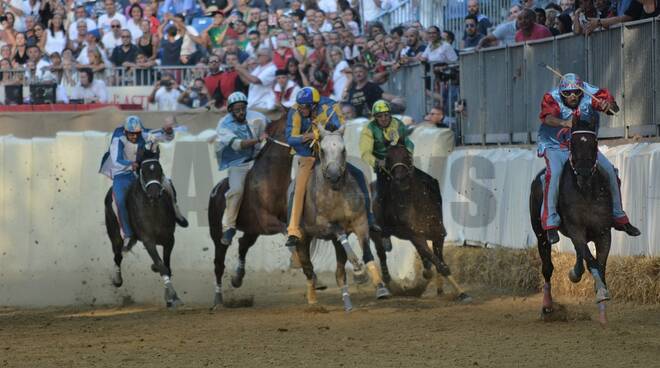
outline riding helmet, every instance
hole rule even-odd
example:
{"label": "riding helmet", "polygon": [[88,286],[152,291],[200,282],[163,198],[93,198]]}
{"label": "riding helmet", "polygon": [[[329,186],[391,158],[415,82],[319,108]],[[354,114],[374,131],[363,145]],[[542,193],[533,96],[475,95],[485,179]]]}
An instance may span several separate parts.
{"label": "riding helmet", "polygon": [[241,102],[247,104],[247,98],[244,93],[238,91],[229,95],[227,102],[228,102],[228,108],[232,106],[233,104]]}
{"label": "riding helmet", "polygon": [[372,109],[372,115],[375,115],[379,113],[389,113],[391,110],[390,104],[387,101],[383,100],[378,100],[373,104]]}
{"label": "riding helmet", "polygon": [[579,90],[584,88],[583,82],[577,74],[573,73],[566,73],[562,78],[559,85],[559,92],[563,92],[571,90]]}
{"label": "riding helmet", "polygon": [[143,130],[143,126],[141,120],[138,116],[132,115],[126,118],[124,125],[124,131],[127,132],[134,133],[138,133],[142,131]]}
{"label": "riding helmet", "polygon": [[313,105],[319,103],[320,99],[320,94],[316,88],[312,87],[304,87],[297,93],[296,98],[296,103],[300,105]]}

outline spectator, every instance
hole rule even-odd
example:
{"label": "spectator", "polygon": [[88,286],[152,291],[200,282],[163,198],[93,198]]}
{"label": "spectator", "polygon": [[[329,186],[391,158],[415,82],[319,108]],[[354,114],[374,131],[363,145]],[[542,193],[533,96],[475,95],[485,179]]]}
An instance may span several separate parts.
{"label": "spectator", "polygon": [[336,0],[318,0],[318,5],[319,9],[333,18],[336,16],[338,9]]}
{"label": "spectator", "polygon": [[327,71],[329,68],[326,62],[327,61],[326,52],[325,40],[321,34],[316,34],[313,36],[313,40],[312,44],[315,50],[308,57],[309,62],[318,70],[322,70]]}
{"label": "spectator", "polygon": [[330,97],[334,91],[333,82],[330,78],[329,74],[325,71],[321,69],[312,69],[310,80],[310,85],[318,90],[320,95],[323,97]]}
{"label": "spectator", "polygon": [[286,68],[289,74],[289,80],[294,81],[300,88],[310,85],[308,80],[305,74],[300,69],[300,65],[298,61],[294,57],[287,62]]}
{"label": "spectator", "polygon": [[106,54],[109,55],[111,54],[115,47],[122,45],[121,32],[123,28],[121,22],[115,19],[111,20],[110,31],[104,34],[101,41],[105,49]]}
{"label": "spectator", "polygon": [[208,91],[202,78],[196,78],[191,86],[184,91],[178,98],[178,103],[192,109],[206,107],[210,100]]}
{"label": "spectator", "polygon": [[432,69],[434,76],[432,90],[426,90],[426,94],[433,99],[440,108],[442,108],[445,115],[449,115],[454,104],[458,100],[459,94],[459,78],[458,69],[455,67],[450,67],[444,63],[434,64]]}
{"label": "spectator", "polygon": [[233,23],[234,27],[233,28],[235,33],[235,37],[232,37],[236,42],[240,50],[245,51],[249,41],[247,30],[247,26],[245,22],[241,20],[238,20]]}
{"label": "spectator", "polygon": [[82,51],[87,54],[87,58],[88,62],[83,64],[79,64],[77,69],[90,69],[94,74],[95,79],[101,80],[105,80],[107,75],[106,70],[106,64],[102,56],[101,52],[99,48],[87,48]]}
{"label": "spectator", "polygon": [[523,42],[540,39],[548,37],[552,37],[552,35],[548,29],[543,25],[535,23],[536,15],[534,11],[528,8],[524,8],[518,16],[518,25],[519,29],[516,33],[515,38],[516,42]]}
{"label": "spectator", "polygon": [[0,60],[5,59],[7,59],[11,66],[12,49],[10,45],[4,45],[0,47]]}
{"label": "spectator", "polygon": [[136,63],[137,55],[139,51],[138,47],[134,45],[131,41],[133,38],[129,30],[125,28],[121,33],[122,44],[114,48],[111,55],[110,59],[114,65],[118,67],[127,66],[126,64],[131,64]]}
{"label": "spectator", "polygon": [[346,28],[351,32],[354,37],[360,36],[360,29],[358,24],[355,20],[355,14],[353,8],[346,8],[342,13],[342,20]]}
{"label": "spectator", "polygon": [[561,6],[556,3],[552,2],[550,2],[545,6],[546,14],[548,10],[553,10],[557,11],[558,14],[562,13],[563,11],[561,7]]}
{"label": "spectator", "polygon": [[573,13],[573,30],[575,34],[582,34],[585,26],[588,24],[588,19],[597,17],[597,11],[594,5],[592,0],[576,0],[575,5],[575,10]]}
{"label": "spectator", "polygon": [[78,5],[75,9],[75,20],[69,24],[68,31],[68,36],[69,40],[74,40],[78,38],[78,22],[84,21],[86,27],[86,31],[91,31],[97,29],[97,25],[92,19],[88,18],[87,13],[83,5]]}
{"label": "spectator", "polygon": [[134,44],[141,37],[143,32],[141,23],[144,19],[144,12],[142,6],[138,3],[133,3],[129,8],[129,15],[130,17],[126,23],[125,28],[129,30],[133,38],[132,41]]}
{"label": "spectator", "polygon": [[11,85],[15,85],[20,83],[17,78],[15,73],[11,71],[12,68],[10,60],[3,57],[0,61],[0,85],[2,86]]}
{"label": "spectator", "polygon": [[[217,9],[227,15],[234,7],[234,0],[198,0],[203,13],[205,14],[210,12],[209,8],[213,9]],[[238,2],[240,3],[243,2],[239,0]]]}
{"label": "spectator", "polygon": [[226,65],[224,70],[220,73],[215,94],[210,94],[216,102],[216,107],[222,107],[226,105],[226,100],[233,92],[240,91],[246,94],[249,86],[242,81],[236,68],[240,64],[238,56],[236,53],[227,53],[225,57]]}
{"label": "spectator", "polygon": [[660,16],[660,0],[631,0],[630,4],[623,15],[604,19],[590,19],[584,27],[585,34],[589,34],[599,27],[607,28],[620,23],[644,19],[652,18]]}
{"label": "spectator", "polygon": [[562,13],[556,18],[555,27],[558,31],[560,35],[561,34],[571,33],[572,31],[573,26],[571,18],[568,14],[564,13]]}
{"label": "spectator", "polygon": [[16,35],[14,47],[12,51],[12,64],[14,68],[25,65],[28,59],[27,48],[27,41],[25,35],[22,33],[17,33]]}
{"label": "spectator", "polygon": [[383,0],[364,0],[362,1],[364,20],[366,22],[372,22],[379,16],[389,3],[389,1]]}
{"label": "spectator", "polygon": [[333,92],[333,99],[337,100],[341,100],[344,93],[349,84],[348,81],[348,76],[350,73],[350,67],[343,57],[343,53],[340,48],[335,46],[329,49],[329,57],[328,64],[330,67],[332,72]]}
{"label": "spectator", "polygon": [[1,41],[9,45],[15,45],[15,38],[17,33],[14,29],[14,15],[11,13],[5,13],[5,19],[0,22],[1,27],[0,28]]}
{"label": "spectator", "polygon": [[150,86],[154,84],[157,79],[157,73],[153,70],[153,66],[157,63],[153,60],[149,60],[146,54],[145,55],[142,51],[138,51],[135,63],[128,62],[124,64],[125,67],[130,68],[130,72],[132,73],[133,79],[136,86]]}
{"label": "spectator", "polygon": [[384,37],[384,43],[385,51],[387,54],[387,60],[393,64],[397,62],[399,58],[402,48],[398,41],[395,37],[391,36]]}
{"label": "spectator", "polygon": [[[477,21],[478,33],[485,35],[488,33],[488,29],[493,26],[488,17],[480,13],[479,5],[478,0],[468,0],[467,5],[468,15],[473,15]],[[464,32],[464,39],[466,35]]]}
{"label": "spectator", "polygon": [[256,56],[256,50],[259,48],[260,42],[259,32],[255,30],[248,32],[248,42],[246,46],[245,47],[245,52],[250,56],[248,57],[252,57]]}
{"label": "spectator", "polygon": [[477,20],[474,15],[468,14],[470,15],[466,16],[464,21],[465,27],[465,33],[462,41],[460,47],[462,49],[472,48],[477,46],[480,40],[486,36],[478,31],[477,25]]}
{"label": "spectator", "polygon": [[202,55],[197,49],[197,45],[204,46],[205,42],[203,36],[200,36],[197,30],[192,26],[185,24],[185,19],[183,15],[178,14],[174,16],[173,20],[177,29],[186,29],[182,36],[183,40],[181,46],[179,59],[182,65],[196,65]]}
{"label": "spectator", "polygon": [[484,47],[492,46],[496,46],[498,42],[504,45],[509,45],[515,42],[515,37],[517,29],[517,19],[522,7],[518,5],[513,5],[510,9],[508,21],[499,25],[488,35],[480,40],[476,48],[478,50]]}
{"label": "spectator", "polygon": [[435,26],[431,26],[427,31],[428,43],[423,53],[419,57],[420,61],[432,63],[440,62],[445,63],[454,63],[458,61],[458,57],[455,51],[449,43],[442,40],[440,36],[440,32],[439,28]]}
{"label": "spectator", "polygon": [[71,49],[65,49],[62,54],[62,77],[60,81],[60,86],[67,88],[72,88],[76,86],[79,82],[79,74],[75,66],[75,60]]}
{"label": "spectator", "polygon": [[[45,48],[46,38],[47,37],[45,33],[44,26],[39,23],[32,28],[31,32],[25,32],[26,40],[28,46],[37,46],[43,52]],[[27,19],[31,19],[31,17],[26,17]]]}
{"label": "spectator", "polygon": [[3,1],[5,8],[5,15],[8,19],[8,24],[13,32],[25,32],[26,29],[23,17],[24,13],[23,8],[23,0],[11,0],[9,1]]}
{"label": "spectator", "polygon": [[554,37],[555,36],[559,35],[559,30],[555,27],[555,23],[557,18],[560,13],[557,10],[553,9],[546,9],[546,25]]}
{"label": "spectator", "polygon": [[440,107],[434,106],[429,113],[425,116],[425,120],[434,126],[440,128],[449,128],[449,125],[445,123],[445,116],[442,108]]}
{"label": "spectator", "polygon": [[[110,33],[113,21],[117,21],[119,24],[119,28],[122,29],[126,28],[126,19],[124,15],[116,12],[115,4],[113,0],[104,0],[104,2],[106,13],[102,15],[98,18],[97,26],[101,31],[102,34]],[[108,47],[108,45],[105,46]]]}
{"label": "spectator", "polygon": [[208,59],[208,71],[207,75],[203,78],[205,85],[210,96],[215,96],[216,90],[218,88],[220,77],[222,72],[220,69],[220,60],[219,56],[215,55],[210,55]]}
{"label": "spectator", "polygon": [[612,2],[609,0],[595,0],[594,3],[597,13],[597,18],[609,18],[617,16],[616,9],[612,6]]}
{"label": "spectator", "polygon": [[[173,26],[167,27],[166,35],[161,42],[161,65],[166,66],[172,66],[181,65],[180,55],[183,42],[183,36],[186,32],[185,26],[179,21],[175,21]],[[159,34],[162,34],[162,31],[167,22],[163,22],[159,28]],[[167,21],[172,20],[172,16],[169,14]]]}
{"label": "spectator", "polygon": [[89,54],[89,50],[98,50],[102,60],[105,64],[109,65],[111,63],[107,57],[107,53],[103,51],[98,43],[100,38],[99,31],[98,29],[87,33],[85,37],[85,42],[81,50],[79,50],[78,55],[76,60],[80,64],[89,64],[90,60],[88,56]]}
{"label": "spectator", "polygon": [[536,20],[534,21],[538,24],[543,25],[545,26],[547,21],[546,15],[546,11],[542,8],[538,7],[533,9],[536,15]]}
{"label": "spectator", "polygon": [[356,62],[360,56],[361,52],[359,48],[355,43],[355,37],[350,31],[346,30],[341,34],[341,41],[343,45],[344,57],[347,62],[352,63]]}
{"label": "spectator", "polygon": [[147,4],[144,8],[144,18],[150,21],[150,32],[155,35],[158,34],[158,30],[160,26],[160,21],[155,15],[157,12],[156,7],[157,2],[154,1],[152,4]]}
{"label": "spectator", "polygon": [[136,41],[136,45],[138,48],[149,60],[154,61],[156,60],[158,52],[157,48],[159,44],[159,39],[157,35],[151,33],[151,29],[149,20],[143,19],[140,24],[141,28],[142,34]]}
{"label": "spectator", "polygon": [[570,14],[574,10],[574,6],[575,0],[561,0],[560,2],[560,6],[562,10],[563,13]]}
{"label": "spectator", "polygon": [[346,120],[351,120],[356,118],[355,110],[354,106],[349,103],[343,103],[342,102],[341,107],[342,114]]}
{"label": "spectator", "polygon": [[54,14],[50,22],[49,31],[45,35],[45,44],[43,50],[49,55],[55,52],[60,53],[63,51],[66,46],[67,42],[67,38],[63,22],[63,18],[58,14]]}
{"label": "spectator", "polygon": [[228,27],[225,21],[224,13],[218,10],[214,7],[208,7],[212,9],[212,12],[208,13],[207,16],[212,16],[213,18],[212,24],[206,29],[202,32],[205,42],[207,48],[212,49],[216,48],[221,47],[225,37]]}
{"label": "spectator", "polygon": [[84,100],[85,103],[108,103],[107,88],[105,84],[102,80],[95,80],[93,71],[88,68],[80,69],[80,81],[78,85],[72,89],[71,93],[70,100]]}
{"label": "spectator", "polygon": [[419,37],[419,33],[417,29],[412,27],[407,29],[405,33],[406,41],[406,47],[402,50],[400,59],[402,64],[404,64],[415,61],[417,60],[417,56],[421,54],[425,51],[426,47],[421,41]]}
{"label": "spectator", "polygon": [[343,100],[351,104],[355,107],[356,117],[369,117],[373,103],[380,99],[384,98],[388,100],[394,97],[387,94],[376,84],[368,80],[368,70],[366,66],[362,64],[357,64],[352,67],[352,79]]}
{"label": "spectator", "polygon": [[194,0],[165,0],[161,6],[159,10],[159,15],[164,16],[164,14],[171,11],[172,13],[184,15],[184,17],[188,15],[192,16],[196,1]]}
{"label": "spectator", "polygon": [[295,98],[300,88],[297,84],[289,79],[289,75],[287,70],[281,69],[276,70],[276,82],[274,86],[274,91],[276,104],[282,106],[286,108],[291,108],[295,103]]}
{"label": "spectator", "polygon": [[240,49],[235,39],[230,38],[225,40],[224,45],[224,51],[227,53],[233,53],[237,54],[241,63],[248,59],[249,55],[245,52],[241,50]]}
{"label": "spectator", "polygon": [[275,79],[276,66],[272,63],[272,53],[271,49],[265,48],[261,48],[257,50],[257,56],[258,64],[254,70],[250,73],[242,64],[235,67],[240,77],[244,83],[249,84],[248,97],[248,107],[266,110],[272,110],[275,106],[275,96],[273,90]]}
{"label": "spectator", "polygon": [[181,93],[171,74],[165,73],[161,76],[161,80],[157,81],[151,93],[148,97],[148,103],[157,103],[157,111],[176,111],[178,108],[178,98],[180,97]]}
{"label": "spectator", "polygon": [[277,46],[275,51],[273,55],[273,62],[278,69],[284,69],[289,59],[293,58],[294,56],[295,45],[291,43],[288,37],[285,33],[280,33],[277,37]]}
{"label": "spectator", "polygon": [[[84,46],[85,46],[88,32],[86,22],[81,20],[75,23],[76,33],[76,37],[72,38],[69,34],[69,48],[74,52],[77,56]],[[95,32],[99,32],[96,29]],[[72,28],[73,26],[69,27]]]}

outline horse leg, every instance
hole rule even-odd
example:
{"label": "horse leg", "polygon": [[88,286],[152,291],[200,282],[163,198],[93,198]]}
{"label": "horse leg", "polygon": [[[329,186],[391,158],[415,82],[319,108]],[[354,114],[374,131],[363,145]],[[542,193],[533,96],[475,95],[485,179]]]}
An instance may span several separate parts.
{"label": "horse leg", "polygon": [[[169,277],[171,281],[172,275],[170,263],[171,258],[171,254],[173,250],[174,244],[174,237],[172,236],[163,246],[163,261]],[[168,307],[173,308],[183,305],[183,303],[179,298],[176,292],[173,287],[171,282],[166,287],[165,297],[168,304]]]}
{"label": "horse leg", "polygon": [[[611,245],[611,229],[606,229],[601,238],[596,241],[596,259],[601,268],[601,276],[603,284],[607,287],[606,278],[606,267]],[[605,290],[605,295],[597,296],[598,308],[599,308],[599,322],[603,325],[607,324],[606,308],[605,301],[610,298],[606,288]],[[603,297],[608,297],[600,301],[598,300]]]}
{"label": "horse leg", "polygon": [[222,279],[225,269],[225,260],[228,247],[220,242],[221,234],[216,237],[213,237],[213,240],[215,249],[214,266],[215,280],[214,303],[211,309],[216,309],[223,304],[222,285]]}
{"label": "horse leg", "polygon": [[570,281],[574,283],[576,283],[580,282],[583,274],[585,270],[584,265],[584,260],[581,254],[576,253],[576,261],[573,268],[570,269],[568,275]]}
{"label": "horse leg", "polygon": [[155,242],[149,241],[142,241],[145,247],[153,262],[152,269],[157,269],[161,276],[163,280],[165,288],[165,298],[166,304],[168,308],[172,307],[172,302],[173,300],[171,291],[173,290],[171,283],[170,272],[166,266],[158,253]]}
{"label": "horse leg", "polygon": [[[468,295],[465,291],[457,282],[452,275],[448,265],[445,263],[443,255],[444,247],[444,236],[446,236],[446,232],[442,231],[444,235],[440,238],[432,241],[434,255],[438,261],[436,267],[438,274],[445,278],[458,293],[458,300],[464,303],[469,303],[472,301],[472,297]],[[437,291],[438,295],[443,294],[442,286],[442,282],[437,283]],[[440,276],[437,277],[440,281]]]}
{"label": "horse leg", "polygon": [[551,291],[551,279],[554,268],[551,257],[551,245],[549,242],[545,231],[541,231],[537,233],[537,247],[542,263],[542,272],[544,279],[542,310],[542,315],[547,315],[553,312],[553,301]]}
{"label": "horse leg", "polygon": [[354,231],[359,241],[363,254],[363,260],[366,265],[373,284],[376,289],[376,295],[377,299],[385,299],[390,297],[391,293],[387,288],[375,263],[373,255],[370,248],[369,235],[368,228],[363,231],[361,229]]}
{"label": "horse leg", "polygon": [[337,286],[340,288],[345,311],[348,312],[352,310],[353,306],[350,297],[346,274],[345,265],[347,261],[347,255],[345,251],[341,242],[336,239],[332,241],[335,248],[337,265],[336,272],[336,278]]}
{"label": "horse leg", "polygon": [[609,292],[604,282],[603,274],[603,269],[598,261],[593,255],[589,249],[587,243],[586,238],[581,239],[572,239],[576,249],[576,252],[580,254],[585,260],[588,268],[594,279],[594,286],[596,294],[596,302],[599,308],[600,322],[604,324],[606,323],[605,302],[610,299]]}
{"label": "horse leg", "polygon": [[[359,259],[350,246],[347,235],[342,233],[343,234],[338,234],[337,239],[339,241],[347,255],[348,260],[352,264],[354,272],[354,281],[358,284],[364,284],[368,281],[368,277],[363,263]],[[370,258],[363,252],[363,259],[366,264],[365,258]],[[371,259],[373,260],[373,255],[371,255]]]}
{"label": "horse leg", "polygon": [[310,240],[306,237],[301,241],[297,242],[296,246],[300,260],[302,265],[302,269],[307,279],[307,290],[306,294],[308,305],[317,304],[318,300],[316,294],[316,290],[314,286],[314,274],[313,265],[311,261],[310,252]]}
{"label": "horse leg", "polygon": [[245,267],[246,255],[249,249],[256,241],[259,235],[257,234],[251,234],[245,233],[239,240],[238,260],[238,264],[235,275],[231,278],[231,282],[232,286],[236,288],[240,288],[242,284],[245,273]]}
{"label": "horse leg", "polygon": [[112,284],[117,288],[122,286],[123,280],[121,270],[121,263],[123,259],[123,255],[122,250],[123,246],[123,242],[120,231],[119,223],[112,207],[113,205],[112,189],[110,189],[107,194],[105,200],[105,218],[106,228],[111,244],[114,257],[114,271],[112,277]]}
{"label": "horse leg", "polygon": [[375,248],[380,261],[381,270],[383,281],[387,284],[389,284],[391,280],[391,277],[387,263],[387,254],[386,256],[387,250],[383,243],[383,239],[380,234],[375,232],[371,232],[371,238],[374,242]]}

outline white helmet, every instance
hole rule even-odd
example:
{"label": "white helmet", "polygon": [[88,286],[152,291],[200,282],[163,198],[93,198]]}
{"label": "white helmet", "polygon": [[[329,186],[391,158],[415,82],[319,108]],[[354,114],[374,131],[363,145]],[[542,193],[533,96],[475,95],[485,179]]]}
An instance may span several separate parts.
{"label": "white helmet", "polygon": [[232,106],[233,104],[237,103],[242,102],[247,104],[247,97],[242,92],[238,91],[229,95],[227,102],[227,106],[228,108]]}
{"label": "white helmet", "polygon": [[138,133],[142,131],[143,130],[143,126],[141,120],[138,116],[132,115],[126,118],[124,125],[124,131],[127,132],[134,133]]}

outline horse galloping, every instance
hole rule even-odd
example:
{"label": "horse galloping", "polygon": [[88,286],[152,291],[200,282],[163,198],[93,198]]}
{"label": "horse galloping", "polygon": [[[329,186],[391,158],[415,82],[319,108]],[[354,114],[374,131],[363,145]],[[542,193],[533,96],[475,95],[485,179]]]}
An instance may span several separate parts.
{"label": "horse galloping", "polygon": [[[174,236],[176,216],[173,206],[173,199],[164,187],[166,178],[159,160],[159,150],[157,144],[152,144],[150,148],[146,149],[139,154],[137,174],[137,179],[130,186],[126,200],[130,224],[135,234],[135,239],[141,241],[144,245],[153,262],[151,267],[152,271],[159,273],[163,279],[165,287],[165,300],[168,308],[174,308],[182,304],[172,284],[172,276],[170,264],[170,259],[175,241]],[[112,188],[110,188],[105,198],[105,221],[107,232],[111,242],[114,255],[115,271],[112,280],[115,287],[122,286],[121,264],[123,257],[123,242],[118,221],[113,208]],[[157,245],[161,245],[163,249],[163,258],[158,254]]]}
{"label": "horse galloping", "polygon": [[[393,235],[398,238],[411,241],[422,259],[425,268],[424,277],[428,280],[432,274],[429,269],[434,265],[439,275],[443,276],[458,291],[458,299],[462,302],[470,302],[471,298],[458,284],[452,276],[448,265],[444,262],[443,255],[444,240],[447,235],[443,224],[442,199],[437,181],[422,171],[414,167],[412,160],[412,156],[405,145],[402,138],[397,143],[388,147],[385,159],[385,168],[378,174],[387,176],[387,188],[384,193],[378,192],[376,185],[372,185],[372,191],[378,198],[374,200],[374,212],[378,222],[384,225],[388,236]],[[383,276],[386,282],[390,281],[386,252],[381,234],[372,231],[371,236],[374,242],[381,265]],[[427,240],[431,240],[433,247],[432,253],[427,244]],[[438,294],[442,293],[442,287],[438,284]],[[387,206],[381,205],[387,202]]]}

